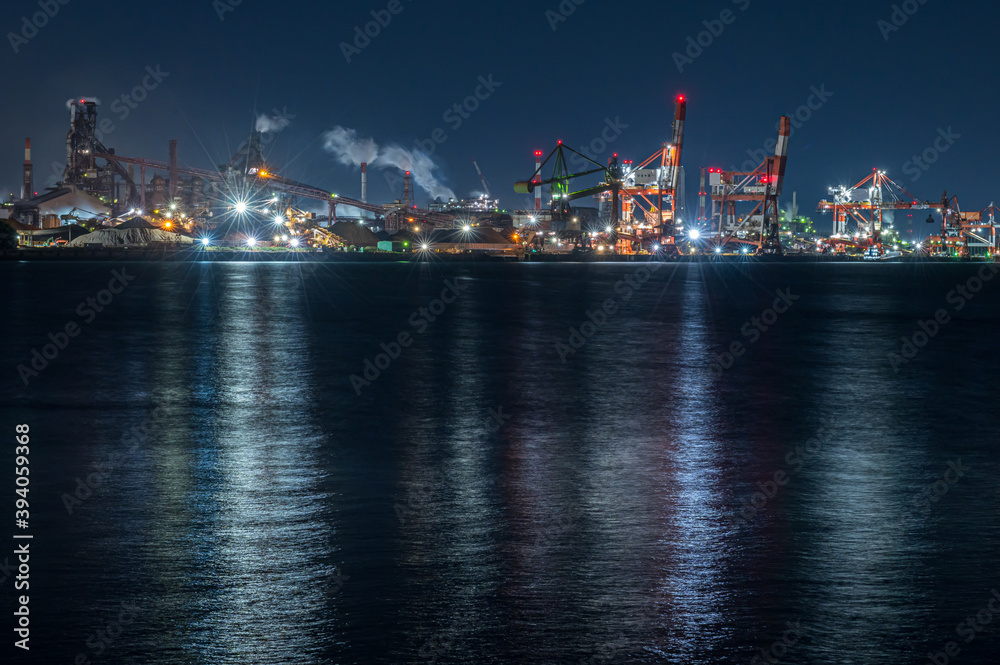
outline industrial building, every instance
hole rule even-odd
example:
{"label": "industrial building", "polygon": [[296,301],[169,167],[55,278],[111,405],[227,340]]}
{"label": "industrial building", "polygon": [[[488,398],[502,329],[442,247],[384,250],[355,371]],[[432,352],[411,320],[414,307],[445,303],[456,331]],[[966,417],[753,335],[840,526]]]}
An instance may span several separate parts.
{"label": "industrial building", "polygon": [[[213,170],[185,166],[180,162],[177,140],[168,141],[166,161],[120,154],[100,141],[98,102],[86,97],[69,101],[70,121],[66,137],[66,163],[59,185],[39,194],[34,191],[30,139],[26,141],[22,194],[3,208],[4,216],[34,230],[50,229],[77,222],[91,228],[111,228],[138,216],[161,231],[186,235],[208,244],[283,245],[293,248],[312,246],[353,247],[375,244],[352,242],[336,234],[338,206],[371,215],[372,227],[395,231],[411,226],[452,228],[467,201],[437,210],[422,210],[415,205],[411,173],[403,173],[404,190],[401,201],[383,206],[367,202],[367,165],[362,165],[361,200],[355,199],[283,177],[264,158],[261,133],[255,130],[226,163]],[[320,201],[329,213],[324,218],[299,206]],[[471,207],[478,213],[497,208],[494,201],[474,201]]]}

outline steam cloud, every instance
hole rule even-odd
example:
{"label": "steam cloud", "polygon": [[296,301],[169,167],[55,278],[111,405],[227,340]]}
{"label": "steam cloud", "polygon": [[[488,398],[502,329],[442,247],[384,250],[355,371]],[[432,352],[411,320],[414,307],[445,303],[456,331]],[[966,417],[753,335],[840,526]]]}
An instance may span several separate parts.
{"label": "steam cloud", "polygon": [[275,132],[279,132],[286,128],[291,122],[286,116],[279,114],[270,115],[266,114],[257,115],[256,124],[256,130],[262,133]]}
{"label": "steam cloud", "polygon": [[439,198],[443,199],[456,198],[454,191],[442,184],[435,173],[437,166],[429,156],[419,151],[411,151],[395,145],[380,147],[372,138],[360,138],[355,130],[338,126],[324,134],[324,148],[334,156],[340,164],[355,166],[365,163],[382,169],[393,168],[411,172],[415,184],[435,199]]}
{"label": "steam cloud", "polygon": [[373,139],[361,139],[355,130],[338,126],[324,134],[324,148],[333,154],[342,165],[355,166],[365,163],[373,164],[378,156],[379,148]]}

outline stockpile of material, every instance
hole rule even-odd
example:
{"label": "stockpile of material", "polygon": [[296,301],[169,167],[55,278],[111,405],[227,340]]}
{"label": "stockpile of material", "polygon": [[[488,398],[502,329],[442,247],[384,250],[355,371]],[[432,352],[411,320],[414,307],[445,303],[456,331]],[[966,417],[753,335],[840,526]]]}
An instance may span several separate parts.
{"label": "stockpile of material", "polygon": [[328,230],[333,234],[343,239],[348,246],[361,247],[374,247],[378,244],[379,238],[367,227],[355,222],[337,222]]}
{"label": "stockpile of material", "polygon": [[162,243],[194,244],[194,239],[182,235],[154,228],[123,228],[119,227],[112,229],[102,229],[76,238],[69,242],[68,246],[100,245],[112,247],[131,246],[147,246]]}

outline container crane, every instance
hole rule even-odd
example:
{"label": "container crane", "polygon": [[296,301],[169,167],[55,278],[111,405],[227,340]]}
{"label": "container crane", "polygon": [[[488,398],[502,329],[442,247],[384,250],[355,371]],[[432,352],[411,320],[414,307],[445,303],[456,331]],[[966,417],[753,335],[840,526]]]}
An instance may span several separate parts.
{"label": "container crane", "polygon": [[[821,212],[834,212],[834,234],[832,239],[834,245],[868,247],[874,256],[884,255],[882,233],[887,220],[895,210],[930,210],[942,213],[942,238],[947,236],[949,202],[946,193],[940,203],[922,202],[888,177],[885,172],[875,168],[871,174],[852,187],[841,186],[829,188],[834,200],[820,200],[817,210]],[[847,223],[852,220],[857,224],[857,235],[852,239],[847,230]]]}

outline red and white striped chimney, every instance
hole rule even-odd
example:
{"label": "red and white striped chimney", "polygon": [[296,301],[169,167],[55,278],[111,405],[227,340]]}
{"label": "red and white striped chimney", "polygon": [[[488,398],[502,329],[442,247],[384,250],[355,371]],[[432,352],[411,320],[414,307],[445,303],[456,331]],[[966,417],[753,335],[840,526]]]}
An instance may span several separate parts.
{"label": "red and white striped chimney", "polygon": [[367,203],[367,163],[361,163],[361,198],[362,202]]}

